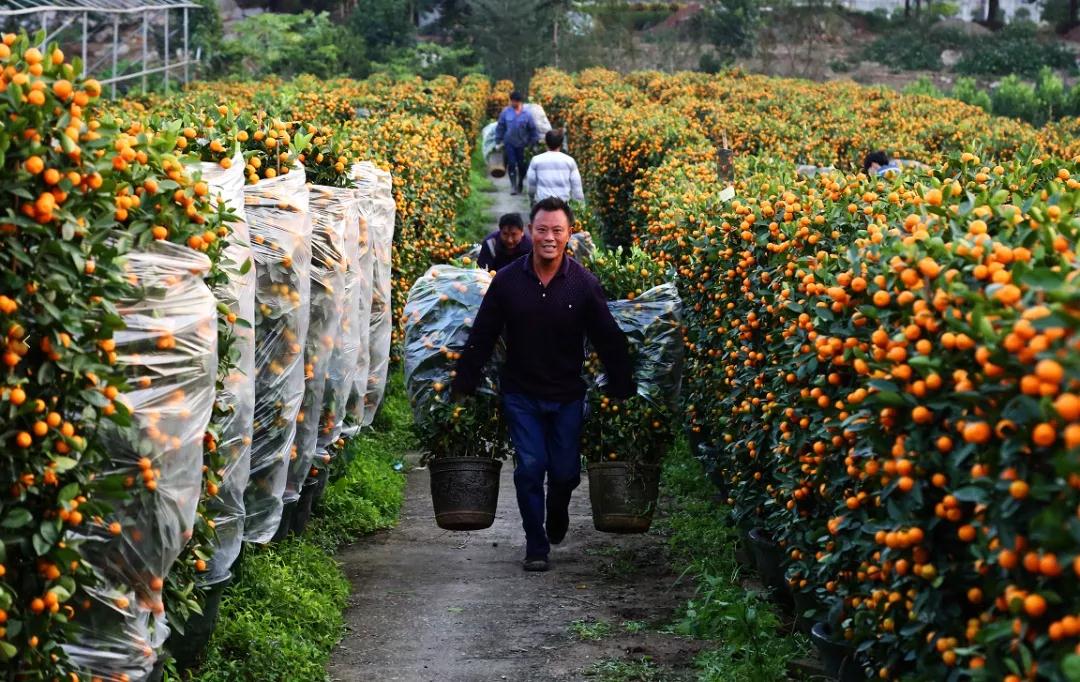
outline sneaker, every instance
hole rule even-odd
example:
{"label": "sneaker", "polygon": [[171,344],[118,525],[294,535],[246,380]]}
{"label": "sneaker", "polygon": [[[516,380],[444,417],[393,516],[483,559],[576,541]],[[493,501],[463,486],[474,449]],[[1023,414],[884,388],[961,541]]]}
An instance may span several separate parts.
{"label": "sneaker", "polygon": [[515,187],[514,186],[511,190],[510,194],[513,195],[518,195],[520,194],[519,190]]}
{"label": "sneaker", "polygon": [[568,531],[569,521],[568,509],[564,508],[559,510],[554,510],[549,508],[547,511],[546,531],[550,544],[557,545],[563,541]]}
{"label": "sneaker", "polygon": [[534,558],[526,558],[523,564],[523,569],[527,572],[545,572],[549,570],[549,560],[545,557],[536,557]]}

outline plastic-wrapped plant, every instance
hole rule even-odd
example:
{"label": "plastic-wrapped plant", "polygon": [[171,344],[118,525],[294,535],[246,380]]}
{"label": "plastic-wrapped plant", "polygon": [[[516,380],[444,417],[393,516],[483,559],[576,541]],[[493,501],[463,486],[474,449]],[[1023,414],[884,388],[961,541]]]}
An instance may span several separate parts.
{"label": "plastic-wrapped plant", "polygon": [[406,332],[405,359],[406,386],[413,409],[416,432],[428,458],[473,456],[503,458],[509,453],[505,428],[499,415],[499,403],[493,369],[497,361],[493,360],[485,374],[485,380],[475,396],[456,401],[451,397],[449,388],[454,367],[466,342],[474,320],[492,277],[487,271],[435,265],[413,286],[403,315]]}

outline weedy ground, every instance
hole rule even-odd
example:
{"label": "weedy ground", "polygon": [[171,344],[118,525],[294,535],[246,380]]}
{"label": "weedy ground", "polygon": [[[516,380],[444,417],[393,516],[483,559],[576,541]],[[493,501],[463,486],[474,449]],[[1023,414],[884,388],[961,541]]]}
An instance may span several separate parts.
{"label": "weedy ground", "polygon": [[232,682],[236,680],[325,680],[325,667],[331,651],[343,634],[343,616],[349,593],[349,584],[333,553],[337,548],[365,534],[394,526],[403,500],[404,481],[400,457],[412,447],[411,417],[400,373],[393,375],[383,407],[373,428],[349,442],[348,465],[342,465],[314,513],[313,521],[303,536],[262,547],[246,547],[234,571],[234,579],[223,596],[219,621],[200,669],[187,678],[199,682]]}

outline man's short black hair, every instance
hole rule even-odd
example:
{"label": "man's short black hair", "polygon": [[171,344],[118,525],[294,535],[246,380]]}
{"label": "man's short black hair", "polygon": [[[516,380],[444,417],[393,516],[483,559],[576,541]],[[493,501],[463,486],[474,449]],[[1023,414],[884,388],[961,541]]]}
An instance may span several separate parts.
{"label": "man's short black hair", "polygon": [[530,222],[534,221],[537,214],[541,211],[553,212],[558,211],[562,211],[567,217],[569,226],[573,226],[575,222],[573,211],[566,201],[554,196],[543,198],[532,207],[530,214]]}
{"label": "man's short black hair", "polygon": [[523,102],[524,100],[522,93],[519,91],[515,90],[510,93],[509,99],[513,102]]}
{"label": "man's short black hair", "polygon": [[561,129],[553,128],[545,134],[545,142],[548,149],[553,150],[561,148],[564,139],[564,135]]}
{"label": "man's short black hair", "polygon": [[862,168],[864,173],[868,173],[871,165],[876,163],[880,166],[884,166],[889,164],[890,160],[888,156],[884,151],[879,150],[868,153],[863,160]]}
{"label": "man's short black hair", "polygon": [[498,226],[501,231],[503,228],[510,227],[523,230],[524,228],[524,223],[520,214],[516,212],[503,214],[499,219]]}

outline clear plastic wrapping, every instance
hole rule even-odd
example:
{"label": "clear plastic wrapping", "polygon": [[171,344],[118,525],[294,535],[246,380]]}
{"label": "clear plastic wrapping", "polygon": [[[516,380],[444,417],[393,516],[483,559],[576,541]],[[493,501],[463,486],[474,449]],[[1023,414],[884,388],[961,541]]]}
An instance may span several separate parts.
{"label": "clear plastic wrapping", "polygon": [[476,243],[467,252],[462,255],[463,259],[468,258],[471,265],[477,265],[479,257],[482,251],[482,243]]}
{"label": "clear plastic wrapping", "polygon": [[[491,274],[482,269],[437,265],[431,267],[410,289],[403,316],[405,323],[404,367],[406,388],[414,414],[414,422],[421,431],[430,426],[430,417],[437,402],[449,392],[451,373],[466,343],[481,302],[492,280]],[[486,368],[478,393],[497,395],[497,359],[493,358]]]}
{"label": "clear plastic wrapping", "polygon": [[[316,457],[326,457],[330,451],[330,446],[342,435],[348,402],[355,380],[359,355],[362,347],[366,348],[366,337],[370,319],[370,253],[367,257],[368,266],[365,274],[361,260],[361,251],[369,251],[366,245],[367,234],[366,217],[361,217],[359,192],[349,189],[353,199],[350,203],[345,225],[344,242],[345,265],[341,315],[339,329],[327,372],[320,429],[317,441]],[[361,325],[361,297],[366,293],[368,300]],[[365,277],[369,285],[365,288],[364,283]],[[362,238],[366,244],[361,245]]]}
{"label": "clear plastic wrapping", "polygon": [[219,266],[228,276],[228,280],[215,288],[214,295],[236,318],[230,329],[234,366],[228,375],[224,377],[216,398],[219,415],[217,450],[221,463],[218,494],[207,501],[207,513],[214,523],[213,553],[201,578],[205,584],[212,585],[229,579],[231,568],[241,549],[245,518],[244,495],[250,471],[255,394],[254,373],[255,342],[254,321],[256,274],[244,204],[244,160],[237,155],[228,170],[215,163],[202,163],[197,166],[203,180],[209,184],[212,197],[226,206],[236,218],[230,224],[231,232]]}
{"label": "clear plastic wrapping", "polygon": [[[608,306],[616,322],[627,337],[637,393],[615,406],[601,393],[606,381],[595,353],[591,353],[587,365],[587,376],[591,378],[589,396],[590,414],[583,427],[581,446],[584,457],[591,462],[615,460],[653,466],[660,463],[674,441],[683,363],[682,306],[675,284],[668,283],[649,290],[633,300],[610,301]],[[627,438],[627,434],[635,434],[635,438]]]}
{"label": "clear plastic wrapping", "polygon": [[496,134],[497,122],[492,122],[483,127],[481,134],[481,144],[483,157],[486,159],[497,149],[498,145],[496,142]]}
{"label": "clear plastic wrapping", "polygon": [[352,173],[358,199],[359,229],[358,293],[357,298],[357,335],[359,342],[354,372],[346,406],[342,435],[349,437],[355,434],[364,422],[364,413],[371,359],[370,344],[370,334],[375,256],[371,221],[374,214],[378,183],[374,166],[369,163],[352,166]]}
{"label": "clear plastic wrapping", "polygon": [[392,269],[392,252],[396,212],[396,206],[392,191],[392,179],[389,172],[372,167],[370,171],[376,179],[369,226],[374,257],[372,298],[369,337],[370,364],[363,412],[363,426],[370,425],[385,393],[392,339],[393,319],[391,307]]}
{"label": "clear plastic wrapping", "polygon": [[287,504],[298,499],[315,457],[321,426],[327,376],[333,355],[341,340],[341,324],[345,299],[346,271],[346,236],[350,223],[356,224],[356,192],[351,189],[315,185],[309,187],[309,213],[312,223],[309,310],[309,321],[305,346],[304,371],[304,394],[297,420],[296,445],[291,455],[283,502]]}
{"label": "clear plastic wrapping", "polygon": [[542,105],[535,103],[527,103],[522,106],[532,117],[538,133],[542,137],[553,128]]}
{"label": "clear plastic wrapping", "polygon": [[303,169],[297,166],[288,173],[245,187],[245,210],[251,233],[257,280],[255,318],[255,376],[256,396],[250,477],[245,494],[246,519],[244,536],[246,541],[262,544],[272,539],[281,520],[282,500],[290,461],[294,453],[297,418],[304,395],[304,344],[307,337],[309,313],[312,226],[309,214],[309,194]]}
{"label": "clear plastic wrapping", "polygon": [[[634,378],[637,388],[637,395],[654,404],[665,406],[673,412],[677,411],[681,384],[684,353],[684,341],[682,331],[682,303],[675,284],[666,283],[648,290],[633,300],[609,301],[608,306],[614,319],[626,336],[634,368]],[[607,379],[600,373],[596,386],[602,387]]]}
{"label": "clear plastic wrapping", "polygon": [[571,233],[567,248],[568,252],[578,261],[586,264],[594,258],[597,250],[595,243],[592,238],[590,233],[586,231]]}
{"label": "clear plastic wrapping", "polygon": [[132,283],[139,287],[139,295],[116,305],[127,327],[114,336],[119,365],[126,375],[128,390],[115,398],[129,410],[133,429],[122,429],[102,421],[101,436],[109,445],[110,461],[102,474],[122,480],[122,489],[102,488],[95,497],[113,509],[110,515],[81,523],[82,561],[96,576],[95,584],[86,590],[90,606],[74,621],[77,628],[65,649],[76,669],[91,678],[145,680],[155,662],[157,651],[168,635],[161,592],[168,571],[190,538],[201,490],[203,439],[214,406],[217,359],[217,301],[203,281],[211,266],[207,257],[195,250],[165,242],[154,242],[144,250],[126,255],[123,265]]}

